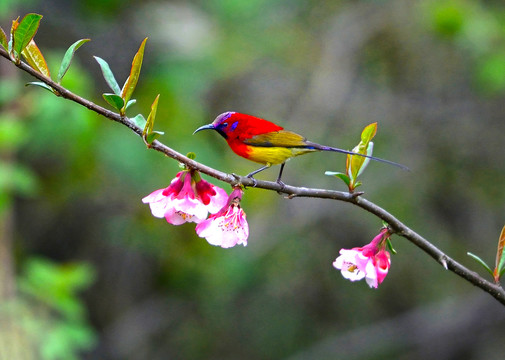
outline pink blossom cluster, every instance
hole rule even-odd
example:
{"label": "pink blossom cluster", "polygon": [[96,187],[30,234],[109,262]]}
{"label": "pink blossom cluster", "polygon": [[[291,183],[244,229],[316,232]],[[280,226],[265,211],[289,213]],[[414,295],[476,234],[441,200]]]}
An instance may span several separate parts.
{"label": "pink blossom cluster", "polygon": [[193,222],[197,224],[196,231],[199,236],[207,239],[210,244],[227,248],[240,244],[246,246],[249,230],[245,212],[240,206],[240,202],[243,192],[240,187],[235,187],[230,196],[222,189],[202,179],[198,171],[194,170],[183,170],[177,174],[168,187],[157,190],[142,199],[143,203],[148,203],[153,216],[166,219],[169,224],[178,225],[188,222]]}
{"label": "pink blossom cluster", "polygon": [[363,247],[358,247],[350,249],[341,249],[339,257],[333,262],[333,266],[337,269],[341,271],[343,277],[351,281],[356,281],[364,279],[371,288],[377,288],[383,281],[387,274],[391,264],[389,251],[385,250],[386,242],[390,235],[388,229],[384,228],[369,244]]}

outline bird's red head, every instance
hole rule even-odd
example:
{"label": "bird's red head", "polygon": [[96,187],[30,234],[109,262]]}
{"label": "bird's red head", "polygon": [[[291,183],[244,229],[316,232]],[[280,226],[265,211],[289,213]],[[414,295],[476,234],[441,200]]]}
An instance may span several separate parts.
{"label": "bird's red head", "polygon": [[228,111],[217,116],[215,120],[211,124],[205,125],[197,129],[193,134],[199,131],[209,129],[215,130],[228,140],[244,140],[256,135],[262,134],[275,131],[282,130],[283,128],[271,122],[253,116],[231,111]]}

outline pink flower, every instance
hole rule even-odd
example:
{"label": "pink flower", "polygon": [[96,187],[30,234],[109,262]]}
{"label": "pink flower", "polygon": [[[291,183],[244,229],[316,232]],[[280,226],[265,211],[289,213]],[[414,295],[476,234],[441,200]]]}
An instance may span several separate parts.
{"label": "pink flower", "polygon": [[199,236],[206,239],[211,245],[221,246],[223,248],[229,248],[239,244],[246,246],[249,233],[249,228],[246,219],[246,214],[240,206],[240,202],[242,197],[243,191],[238,187],[233,190],[228,199],[228,204],[217,213],[209,216],[209,218],[203,221],[196,226],[196,231]]}
{"label": "pink flower", "polygon": [[177,225],[187,222],[192,222],[199,223],[205,219],[209,212],[214,213],[220,210],[227,202],[227,195],[224,190],[201,179],[199,173],[193,170],[185,170],[178,173],[171,183],[169,187],[157,190],[142,199],[143,203],[149,203],[152,215],[159,218],[165,217],[170,224]]}
{"label": "pink flower", "polygon": [[341,270],[343,277],[352,281],[357,281],[365,278],[367,283],[370,287],[377,288],[379,284],[383,282],[387,274],[391,264],[390,256],[389,252],[385,250],[385,244],[390,235],[386,227],[373,239],[371,243],[363,247],[359,247],[351,249],[341,249],[339,257],[333,262],[333,266],[337,269]]}

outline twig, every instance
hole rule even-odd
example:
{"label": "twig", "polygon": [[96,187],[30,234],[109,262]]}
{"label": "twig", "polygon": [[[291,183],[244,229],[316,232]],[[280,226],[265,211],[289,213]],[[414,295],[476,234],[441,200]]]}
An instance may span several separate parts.
{"label": "twig", "polygon": [[[505,306],[505,290],[499,286],[486,280],[476,273],[470,270],[447,255],[427,240],[408,227],[395,217],[384,209],[362,197],[360,193],[350,193],[332,190],[297,187],[286,185],[282,186],[276,182],[257,180],[256,185],[252,179],[238,175],[225,173],[195,161],[172,149],[156,139],[149,148],[160,152],[171,158],[212,177],[232,185],[241,184],[245,186],[260,188],[286,194],[287,198],[306,197],[338,200],[353,204],[371,213],[386,222],[396,234],[410,241],[433,258],[447,270],[451,271],[488,293]],[[141,137],[143,129],[140,128],[126,116],[121,116],[73,93],[55,82],[34,70],[24,62],[20,62],[17,67],[53,88],[61,97],[75,102],[109,119],[120,123],[126,126]],[[11,61],[7,52],[0,45],[0,55]]]}

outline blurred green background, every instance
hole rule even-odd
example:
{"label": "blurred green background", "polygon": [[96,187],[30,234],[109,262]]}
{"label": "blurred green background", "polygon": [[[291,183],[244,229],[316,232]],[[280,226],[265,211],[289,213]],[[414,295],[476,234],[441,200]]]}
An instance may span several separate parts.
{"label": "blurred green background", "polygon": [[[146,148],[140,139],[127,129],[41,89],[23,87],[31,78],[0,58],[0,359],[151,359],[503,359],[505,315],[501,306],[492,298],[443,268],[413,245],[398,237],[391,238],[397,251],[389,275],[376,291],[363,282],[349,283],[331,265],[341,249],[367,244],[382,226],[378,219],[346,203],[315,199],[290,199],[259,189],[247,189],[243,202],[250,226],[249,245],[226,250],[210,246],[195,234],[193,223],[176,227],[153,217],[141,198],[158,188],[166,187],[178,170],[178,163]],[[233,154],[215,132],[191,133],[224,111],[233,110],[270,119],[319,143],[352,149],[364,125],[378,121],[374,155],[409,165],[411,173],[374,162],[362,176],[364,196],[384,207],[457,260],[480,273],[481,268],[465,254],[470,250],[493,264],[497,240],[505,221],[505,171],[503,139],[505,127],[505,4],[501,1],[453,0],[426,1],[250,0],[195,1],[73,0],[3,0],[0,4],[0,25],[8,30],[12,19],[32,11],[44,15],[36,40],[54,74],[67,47],[78,39],[92,38],[79,50],[62,84],[78,94],[106,107],[100,93],[110,92],[92,55],[106,59],[121,84],[127,78],[132,58],[144,37],[149,37],[134,106],[127,115],[148,114],[153,99],[160,92],[156,129],[166,133],[160,140],[182,153],[195,152],[199,161],[223,171],[247,174],[257,166]],[[343,184],[323,172],[344,170],[345,156],[323,153],[300,157],[288,163],[282,180],[291,185],[346,190]],[[277,168],[261,173],[257,178],[275,180]],[[228,185],[209,180],[229,191]]]}

